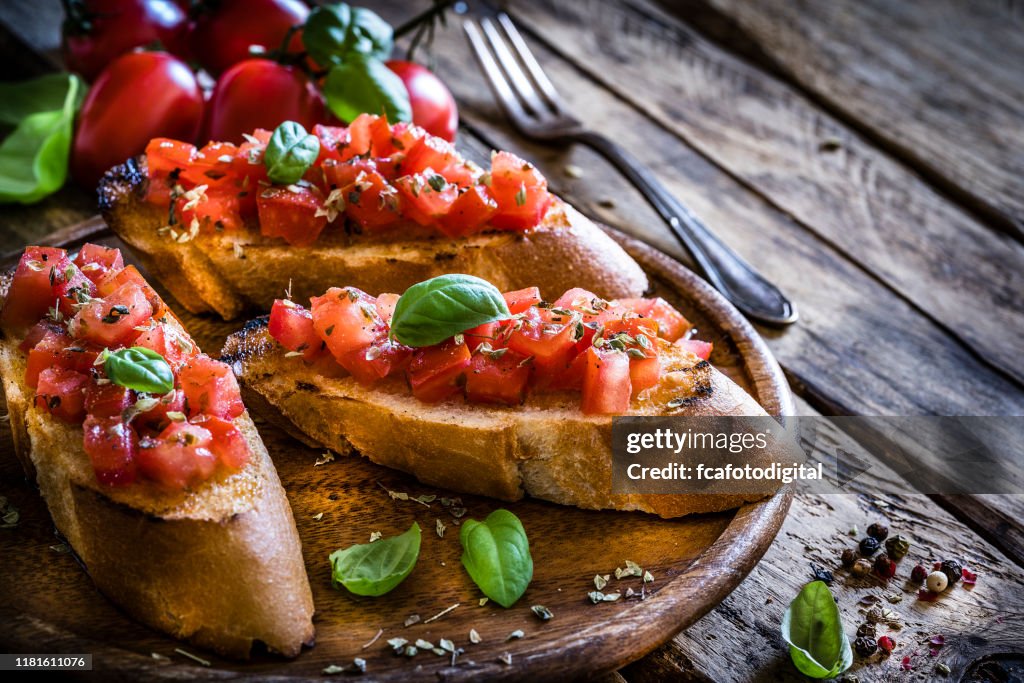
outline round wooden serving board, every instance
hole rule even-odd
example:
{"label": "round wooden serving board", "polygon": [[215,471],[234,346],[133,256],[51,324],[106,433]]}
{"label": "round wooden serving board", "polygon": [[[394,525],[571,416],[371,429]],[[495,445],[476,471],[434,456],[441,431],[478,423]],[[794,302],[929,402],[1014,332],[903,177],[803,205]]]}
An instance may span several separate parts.
{"label": "round wooden serving board", "polygon": [[[130,619],[96,591],[85,573],[55,535],[48,511],[15,459],[7,421],[0,422],[0,490],[22,513],[16,528],[0,530],[0,651],[11,653],[92,653],[94,669],[106,671],[105,679],[319,678],[327,665],[350,666],[356,656],[366,660],[365,680],[573,679],[615,669],[648,653],[717,605],[750,571],[775,537],[789,506],[792,491],[785,489],[771,499],[725,513],[666,520],[639,513],[591,512],[530,500],[512,504],[462,495],[465,518],[481,519],[502,505],[519,516],[528,532],[536,572],[524,597],[510,609],[478,602],[482,596],[461,566],[457,520],[440,498],[459,495],[422,486],[409,477],[351,456],[314,466],[321,452],[306,447],[255,415],[261,434],[275,462],[294,511],[316,607],[317,644],[292,661],[261,653],[246,663],[226,661],[148,629]],[[635,240],[612,233],[649,273],[658,293],[679,307],[699,327],[698,337],[715,342],[714,364],[744,387],[773,415],[792,415],[792,399],[780,369],[753,328],[714,290],[675,260]],[[328,553],[367,540],[375,530],[389,536],[406,530],[416,520],[424,531],[420,560],[407,581],[381,598],[361,598],[331,587]],[[206,352],[216,355],[225,337],[242,324],[182,314],[182,320]],[[437,643],[444,637],[466,651],[455,661],[424,650],[413,657],[395,656],[386,641],[395,637]],[[613,574],[606,592],[634,589],[636,597],[594,605],[587,599],[595,574]],[[614,579],[614,571],[630,559],[655,577],[640,599],[641,578]],[[102,223],[54,236],[55,241],[86,237],[117,245],[112,238],[99,239]],[[429,505],[392,499],[385,490],[438,496]],[[544,604],[555,616],[542,622],[530,608]],[[177,647],[211,661],[205,668],[176,651]],[[436,532],[438,519],[448,527],[442,538]],[[483,638],[479,644],[470,643],[471,628]],[[430,623],[426,620],[454,605],[458,606]],[[404,625],[415,614],[420,623]],[[508,639],[518,629],[524,637]]]}

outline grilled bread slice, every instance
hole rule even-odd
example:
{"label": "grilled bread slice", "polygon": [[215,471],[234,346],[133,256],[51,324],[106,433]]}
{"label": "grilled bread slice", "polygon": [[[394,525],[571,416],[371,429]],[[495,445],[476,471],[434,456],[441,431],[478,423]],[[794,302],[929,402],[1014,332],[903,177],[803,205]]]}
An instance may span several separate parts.
{"label": "grilled bread slice", "polygon": [[524,233],[493,231],[458,239],[443,237],[412,224],[379,234],[348,235],[339,229],[326,231],[310,248],[290,247],[283,240],[261,236],[257,225],[250,223],[245,231],[204,232],[181,244],[161,229],[168,223],[167,211],[143,200],[148,180],[143,156],[109,170],[99,185],[99,201],[104,218],[119,237],[133,247],[134,253],[186,309],[194,313],[215,312],[229,320],[247,309],[267,310],[291,283],[292,299],[305,300],[342,281],[367,291],[403,291],[418,282],[452,271],[482,276],[504,291],[535,285],[546,291],[563,291],[570,286],[581,286],[607,298],[639,297],[649,287],[645,274],[626,252],[591,221],[557,198],[540,226]]}
{"label": "grilled bread slice", "polygon": [[[247,412],[233,422],[248,442],[250,463],[225,478],[209,480],[194,490],[171,493],[143,481],[119,488],[98,483],[89,458],[83,450],[83,427],[64,422],[34,407],[34,392],[25,382],[26,354],[18,349],[18,341],[0,332],[0,370],[17,454],[30,478],[36,480],[57,528],[81,559],[99,590],[133,617],[154,628],[231,658],[246,659],[257,640],[283,656],[294,657],[314,639],[313,603],[293,516],[277,472]],[[7,292],[9,281],[0,282],[0,307]]]}
{"label": "grilled bread slice", "polygon": [[[329,378],[285,351],[267,332],[267,318],[257,318],[228,338],[221,359],[233,367],[248,405],[263,406],[300,440],[344,454],[359,453],[374,462],[410,473],[425,484],[512,501],[528,496],[587,509],[641,510],[667,518],[730,509],[760,498],[765,494],[612,494],[611,416],[584,416],[577,391],[531,395],[523,406],[501,407],[467,404],[460,398],[430,405],[413,398],[403,378],[388,377],[369,389],[348,376]],[[690,416],[767,415],[745,391],[701,358],[659,339],[665,373],[660,383],[633,400],[630,415],[661,415],[670,400],[685,397],[684,405],[670,414]],[[763,468],[780,454],[768,450],[751,458],[750,465]]]}

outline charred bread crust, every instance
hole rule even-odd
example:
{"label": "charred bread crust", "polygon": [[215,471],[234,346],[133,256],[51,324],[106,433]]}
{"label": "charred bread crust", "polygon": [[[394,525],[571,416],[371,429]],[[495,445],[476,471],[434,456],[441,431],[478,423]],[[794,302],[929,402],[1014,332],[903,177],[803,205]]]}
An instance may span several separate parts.
{"label": "charred bread crust", "polygon": [[321,293],[336,282],[345,282],[369,292],[401,292],[415,283],[444,273],[463,272],[483,277],[503,291],[538,285],[545,292],[562,292],[572,286],[584,287],[605,298],[640,297],[648,288],[647,278],[633,259],[597,226],[557,198],[541,226],[525,233],[492,231],[457,240],[431,234],[413,226],[397,230],[404,238],[396,241],[391,233],[357,236],[333,229],[308,248],[291,247],[279,239],[262,237],[256,229],[232,232],[204,232],[185,243],[176,243],[161,228],[168,224],[167,211],[144,201],[146,187],[145,158],[138,157],[110,170],[101,182],[98,191],[102,214],[116,234],[128,243],[146,268],[192,313],[215,312],[229,320],[247,309],[267,310],[292,282],[292,298],[302,301]]}
{"label": "charred bread crust", "polygon": [[[251,462],[239,472],[208,482],[191,493],[169,494],[142,483],[122,488],[109,488],[98,483],[82,446],[82,427],[63,423],[33,408],[34,391],[24,383],[25,359],[12,338],[0,340],[0,373],[14,437],[15,451],[47,503],[55,525],[78,555],[99,590],[140,622],[230,658],[247,659],[256,640],[286,657],[298,656],[304,644],[314,643],[313,602],[292,512],[272,462],[247,412],[234,422],[249,443]],[[7,283],[2,282],[0,292],[6,293]]]}
{"label": "charred bread crust", "polygon": [[[727,510],[764,497],[760,495],[611,495],[611,417],[580,414],[578,394],[532,396],[520,407],[495,407],[466,404],[460,398],[432,406],[414,399],[401,379],[367,389],[348,376],[333,379],[317,373],[299,358],[287,358],[261,325],[250,325],[229,337],[221,357],[234,368],[247,399],[254,395],[279,418],[287,421],[308,440],[342,454],[359,453],[374,462],[412,474],[425,484],[511,501],[520,500],[524,495],[587,509],[639,510],[668,518],[689,514]],[[751,397],[708,363],[679,349],[673,359],[675,370],[663,383],[665,392],[693,397],[690,403],[672,414],[691,415],[766,415]],[[634,401],[634,414],[661,414],[661,408]],[[753,466],[769,464],[772,453],[752,458]]]}

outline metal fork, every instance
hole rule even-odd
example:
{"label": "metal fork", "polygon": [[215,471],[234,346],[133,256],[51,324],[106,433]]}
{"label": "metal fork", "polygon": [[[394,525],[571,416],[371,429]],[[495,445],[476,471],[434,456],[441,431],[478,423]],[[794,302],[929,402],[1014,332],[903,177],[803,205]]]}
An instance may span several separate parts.
{"label": "metal fork", "polygon": [[748,317],[766,324],[781,326],[797,321],[798,311],[785,295],[710,231],[702,221],[668,191],[654,175],[627,151],[604,136],[586,129],[569,111],[511,20],[505,13],[498,13],[496,18],[466,19],[464,28],[474,53],[501,107],[522,134],[536,140],[561,143],[580,142],[593,148],[619,169],[639,190],[664,219],[678,240],[691,255],[707,280]]}

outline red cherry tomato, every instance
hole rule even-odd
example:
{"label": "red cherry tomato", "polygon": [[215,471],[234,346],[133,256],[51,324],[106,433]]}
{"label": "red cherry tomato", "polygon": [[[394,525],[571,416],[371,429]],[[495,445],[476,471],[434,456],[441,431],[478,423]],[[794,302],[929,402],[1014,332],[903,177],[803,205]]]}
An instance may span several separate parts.
{"label": "red cherry tomato", "polygon": [[282,122],[290,120],[300,123],[308,130],[325,121],[326,117],[323,99],[316,87],[301,70],[266,59],[248,59],[233,66],[220,77],[209,101],[202,140],[242,142],[243,136],[258,128],[273,130]]}
{"label": "red cherry tomato", "polygon": [[72,176],[83,186],[94,187],[103,173],[111,167],[143,152],[151,138],[162,137],[191,140],[195,138],[202,119],[203,98],[195,76],[185,63],[170,54],[162,52],[135,52],[121,56],[102,72],[83,102],[73,146],[71,165]]}
{"label": "red cherry tomato", "polygon": [[458,122],[458,115],[456,103],[450,91],[436,75],[421,65],[411,62],[396,60],[385,62],[389,68],[400,77],[408,90],[413,117],[413,122],[426,130],[431,134],[450,141],[454,140]]}
{"label": "red cherry tomato", "polygon": [[[300,0],[220,0],[198,15],[192,34],[192,49],[199,62],[214,75],[219,75],[233,65],[251,57],[250,46],[258,46],[268,51],[279,48],[292,27],[302,25],[310,11]],[[303,50],[300,32],[296,31],[288,45],[288,50],[298,52]]]}
{"label": "red cherry tomato", "polygon": [[65,4],[67,17],[63,25],[63,55],[68,69],[81,75],[90,82],[114,59],[134,48],[159,42],[163,48],[176,55],[187,56],[188,44],[188,17],[178,4],[169,0],[69,0]]}

